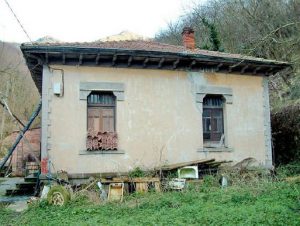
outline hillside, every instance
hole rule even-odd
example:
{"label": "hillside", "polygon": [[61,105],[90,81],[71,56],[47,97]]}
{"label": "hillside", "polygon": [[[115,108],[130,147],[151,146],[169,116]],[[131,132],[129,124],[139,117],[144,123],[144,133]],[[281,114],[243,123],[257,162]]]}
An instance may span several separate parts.
{"label": "hillside", "polygon": [[146,38],[140,35],[133,33],[129,31],[122,31],[121,33],[114,35],[108,36],[104,38],[99,39],[98,41],[106,42],[109,41],[117,41],[134,40],[144,40],[149,38]]}
{"label": "hillside", "polygon": [[[34,108],[37,104],[39,100],[39,95],[37,90],[31,78],[31,76],[19,47],[19,44],[13,43],[0,42],[0,97],[5,98],[12,112],[16,115],[24,122],[28,120]],[[14,130],[19,129],[7,114],[4,114],[1,106],[0,111],[0,141],[8,134]],[[38,120],[37,122],[34,124],[38,124]]]}

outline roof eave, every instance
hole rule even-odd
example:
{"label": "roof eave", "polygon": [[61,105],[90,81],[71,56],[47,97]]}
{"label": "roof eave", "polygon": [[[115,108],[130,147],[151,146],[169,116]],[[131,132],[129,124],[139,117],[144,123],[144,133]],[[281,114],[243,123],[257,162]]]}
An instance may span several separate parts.
{"label": "roof eave", "polygon": [[41,93],[42,73],[42,65],[54,64],[88,66],[93,66],[131,68],[140,68],[174,70],[197,71],[202,71],[221,72],[241,74],[252,75],[259,75],[268,76],[276,73],[284,69],[292,67],[290,63],[266,60],[259,60],[246,58],[233,58],[183,52],[176,53],[172,52],[122,49],[115,49],[88,47],[52,46],[45,46],[21,45],[21,49],[26,60],[29,69],[40,93]]}

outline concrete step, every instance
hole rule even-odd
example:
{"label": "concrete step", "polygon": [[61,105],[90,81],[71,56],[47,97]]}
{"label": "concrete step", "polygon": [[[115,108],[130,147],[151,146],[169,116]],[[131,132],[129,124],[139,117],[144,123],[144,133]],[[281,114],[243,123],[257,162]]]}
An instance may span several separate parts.
{"label": "concrete step", "polygon": [[35,188],[36,184],[36,182],[24,182],[20,183],[17,183],[16,186],[17,189],[30,188]]}
{"label": "concrete step", "polygon": [[6,194],[4,195],[9,196],[26,195],[33,195],[34,193],[34,188],[25,188],[21,189],[7,189],[6,192]]}
{"label": "concrete step", "polygon": [[31,175],[33,174],[29,175],[26,177],[24,179],[25,182],[36,182],[38,178],[36,175]]}

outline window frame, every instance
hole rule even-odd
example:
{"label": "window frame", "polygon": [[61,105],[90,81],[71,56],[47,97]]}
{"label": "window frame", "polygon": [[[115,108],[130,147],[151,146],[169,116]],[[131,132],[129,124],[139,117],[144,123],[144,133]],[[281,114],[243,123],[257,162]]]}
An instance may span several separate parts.
{"label": "window frame", "polygon": [[[225,144],[224,140],[225,138],[225,128],[224,109],[225,101],[223,96],[221,95],[213,95],[207,94],[203,99],[203,103],[202,122],[202,129],[203,141],[204,145],[208,144],[219,144],[224,146]],[[210,133],[206,132],[204,123],[207,118],[211,120],[210,124],[211,128],[212,126],[213,119],[220,118],[221,118],[221,130],[220,132],[215,132],[212,130],[210,130]],[[211,97],[215,97],[220,98],[221,101],[221,105],[219,106],[207,105],[205,103],[205,98],[209,98]],[[218,111],[221,112],[221,117],[213,116],[213,113]],[[217,136],[215,135],[219,133],[222,134],[218,140],[214,140],[212,137]],[[204,112],[205,110],[209,110],[209,118],[208,116],[204,116]],[[210,134],[210,139],[205,139],[205,134]],[[222,140],[223,138],[223,142]]]}
{"label": "window frame", "polygon": [[[114,94],[113,92],[107,91],[92,91],[87,97],[87,109],[86,107],[87,113],[87,124],[86,122],[87,128],[87,132],[89,129],[89,109],[112,109],[113,111],[113,123],[114,123],[113,127],[114,131],[109,131],[116,133],[116,122],[117,98]],[[114,99],[114,104],[109,104],[93,103],[89,103],[89,96],[94,94],[110,94]],[[107,131],[100,131],[103,132],[109,132]]]}

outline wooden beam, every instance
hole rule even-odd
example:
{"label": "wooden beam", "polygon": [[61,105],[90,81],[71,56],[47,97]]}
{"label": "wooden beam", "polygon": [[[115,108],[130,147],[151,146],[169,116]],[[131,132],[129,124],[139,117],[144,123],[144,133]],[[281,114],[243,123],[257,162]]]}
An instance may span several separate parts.
{"label": "wooden beam", "polygon": [[231,73],[234,67],[235,69],[235,66],[229,66],[228,68],[228,72]]}
{"label": "wooden beam", "polygon": [[254,75],[257,74],[258,71],[262,69],[261,68],[260,66],[258,67],[256,67],[252,74]]}
{"label": "wooden beam", "polygon": [[190,64],[188,68],[190,71],[195,64],[196,64],[196,60],[193,60]]}
{"label": "wooden beam", "polygon": [[96,59],[95,60],[95,64],[98,65],[99,64],[100,54],[98,52]]}
{"label": "wooden beam", "polygon": [[179,58],[175,61],[174,61],[173,65],[173,69],[176,69],[178,64],[179,64],[180,60]]}
{"label": "wooden beam", "polygon": [[273,68],[271,68],[264,73],[266,76],[269,76],[273,74]]}
{"label": "wooden beam", "polygon": [[112,62],[112,66],[115,66],[116,64],[117,56],[116,53],[113,57]]}
{"label": "wooden beam", "polygon": [[223,63],[219,63],[221,64],[218,64],[215,70],[217,73],[223,65]]}
{"label": "wooden beam", "polygon": [[165,58],[161,58],[158,65],[158,68],[161,68],[165,60]]}
{"label": "wooden beam", "polygon": [[206,164],[215,162],[215,159],[201,159],[203,160],[198,160],[186,162],[179,163],[175,164],[165,165],[160,168],[161,170],[165,171],[177,169],[185,166],[196,165]]}
{"label": "wooden beam", "polygon": [[248,69],[249,65],[245,65],[241,70],[242,75],[244,72],[245,74],[245,70]]}
{"label": "wooden beam", "polygon": [[47,51],[45,54],[45,63],[48,64],[49,62],[49,56],[47,55],[49,55]]}
{"label": "wooden beam", "polygon": [[148,56],[144,61],[143,64],[144,69],[146,67],[149,60]]}
{"label": "wooden beam", "polygon": [[81,65],[83,60],[83,54],[80,54],[79,56],[79,60],[78,65]]}
{"label": "wooden beam", "polygon": [[64,65],[66,62],[66,57],[64,52],[62,55],[62,64]]}
{"label": "wooden beam", "polygon": [[133,58],[131,55],[128,59],[128,61],[127,66],[130,67],[132,62]]}

